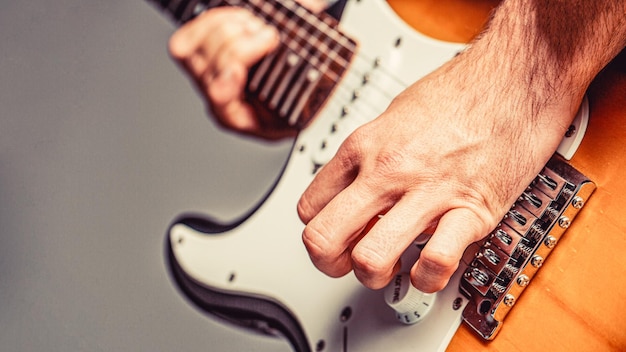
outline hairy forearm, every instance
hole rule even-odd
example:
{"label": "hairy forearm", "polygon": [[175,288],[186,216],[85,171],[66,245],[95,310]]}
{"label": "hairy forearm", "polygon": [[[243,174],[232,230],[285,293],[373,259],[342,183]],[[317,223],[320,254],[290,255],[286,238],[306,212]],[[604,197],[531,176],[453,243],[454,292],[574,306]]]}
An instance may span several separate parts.
{"label": "hairy forearm", "polygon": [[502,89],[522,89],[527,91],[529,99],[540,107],[546,104],[551,105],[563,100],[575,102],[580,100],[586,88],[601,69],[626,46],[626,1],[619,0],[505,0],[495,12],[488,28],[476,42],[473,49],[488,57],[492,66],[497,62],[497,70],[511,79],[508,86]]}

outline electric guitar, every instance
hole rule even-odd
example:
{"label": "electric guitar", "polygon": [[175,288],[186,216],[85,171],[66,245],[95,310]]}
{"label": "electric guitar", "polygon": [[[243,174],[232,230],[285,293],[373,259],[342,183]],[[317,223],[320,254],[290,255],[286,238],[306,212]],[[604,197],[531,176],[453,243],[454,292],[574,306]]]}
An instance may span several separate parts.
{"label": "electric guitar", "polygon": [[[287,339],[296,351],[380,351],[555,350],[626,350],[626,301],[619,298],[626,287],[626,267],[619,258],[620,250],[626,250],[626,217],[620,216],[618,198],[626,189],[620,177],[625,174],[623,141],[626,136],[626,71],[615,62],[599,77],[589,91],[589,105],[584,104],[558,151],[568,159],[578,149],[569,165],[561,156],[554,157],[492,234],[469,248],[461,265],[446,288],[429,298],[410,291],[400,275],[387,290],[369,291],[350,275],[339,279],[328,278],[314,268],[299,238],[303,228],[295,212],[296,202],[318,169],[331,158],[339,145],[355,128],[380,114],[395,95],[457,54],[484,24],[494,1],[450,1],[442,5],[435,1],[349,0],[339,23],[327,16],[317,17],[290,1],[239,0],[191,1],[160,0],[159,4],[182,23],[209,7],[225,5],[245,6],[276,25],[284,34],[282,47],[259,63],[251,73],[246,92],[268,124],[300,131],[281,178],[262,203],[245,216],[229,224],[218,223],[205,214],[183,214],[172,222],[166,237],[166,251],[171,274],[182,293],[202,311],[240,326]],[[406,251],[404,263],[415,262],[423,243],[418,242]],[[590,127],[586,133],[587,116],[591,116]]]}

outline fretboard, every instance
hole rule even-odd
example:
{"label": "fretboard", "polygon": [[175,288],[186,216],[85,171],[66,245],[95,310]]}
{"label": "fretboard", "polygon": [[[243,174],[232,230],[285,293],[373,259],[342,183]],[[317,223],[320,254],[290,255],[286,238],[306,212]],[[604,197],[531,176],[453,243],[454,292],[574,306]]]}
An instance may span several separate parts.
{"label": "fretboard", "polygon": [[317,114],[348,67],[356,49],[356,43],[337,29],[337,20],[325,14],[314,14],[292,0],[148,0],[157,4],[178,23],[185,23],[207,9],[222,6],[237,6],[247,8],[259,17],[278,28],[281,35],[281,45],[251,69],[246,90],[248,100],[255,108],[265,127],[283,129],[303,128]]}

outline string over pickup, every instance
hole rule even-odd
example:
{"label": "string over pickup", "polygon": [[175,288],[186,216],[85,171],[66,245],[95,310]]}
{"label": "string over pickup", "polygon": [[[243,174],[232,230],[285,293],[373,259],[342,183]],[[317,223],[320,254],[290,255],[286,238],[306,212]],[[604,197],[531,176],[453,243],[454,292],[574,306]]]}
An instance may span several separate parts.
{"label": "string over pickup", "polygon": [[595,184],[556,154],[520,197],[498,226],[481,242],[471,248],[475,251],[472,259],[461,280],[460,291],[470,300],[463,312],[463,320],[484,339],[492,340],[501,327],[504,319],[570,224],[595,189]]}

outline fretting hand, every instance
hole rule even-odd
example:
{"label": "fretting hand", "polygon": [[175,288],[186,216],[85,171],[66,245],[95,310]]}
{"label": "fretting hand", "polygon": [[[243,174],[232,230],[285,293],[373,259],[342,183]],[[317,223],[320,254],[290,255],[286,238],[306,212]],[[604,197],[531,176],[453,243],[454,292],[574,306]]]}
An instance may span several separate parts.
{"label": "fretting hand", "polygon": [[[239,133],[272,139],[293,135],[293,131],[267,129],[259,122],[258,116],[244,98],[244,91],[249,68],[279,45],[280,37],[276,28],[266,23],[248,10],[236,7],[220,7],[206,11],[177,30],[169,40],[169,52],[193,80],[197,89],[205,98],[210,113],[221,126]],[[326,3],[324,0],[300,0],[299,2],[314,12],[322,11]]]}

